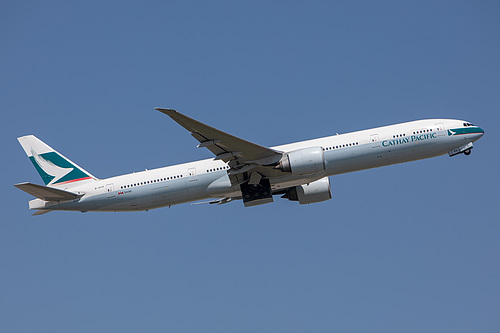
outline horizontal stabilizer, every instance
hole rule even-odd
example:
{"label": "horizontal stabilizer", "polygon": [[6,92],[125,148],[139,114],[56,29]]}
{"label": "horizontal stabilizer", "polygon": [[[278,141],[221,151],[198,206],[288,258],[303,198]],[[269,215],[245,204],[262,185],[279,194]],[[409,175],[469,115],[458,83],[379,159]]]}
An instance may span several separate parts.
{"label": "horizontal stabilizer", "polygon": [[58,189],[30,183],[26,182],[27,183],[22,183],[14,185],[16,187],[40,199],[47,201],[62,201],[78,199],[82,196],[74,193]]}

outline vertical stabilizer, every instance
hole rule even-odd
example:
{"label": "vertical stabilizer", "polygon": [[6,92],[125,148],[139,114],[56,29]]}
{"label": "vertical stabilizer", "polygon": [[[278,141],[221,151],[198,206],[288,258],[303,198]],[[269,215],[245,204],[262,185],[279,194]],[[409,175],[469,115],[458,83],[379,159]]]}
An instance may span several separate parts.
{"label": "vertical stabilizer", "polygon": [[96,178],[89,173],[37,138],[32,135],[26,135],[28,136],[19,137],[18,140],[31,161],[40,175],[46,186],[52,186],[68,184],[86,180],[96,180]]}

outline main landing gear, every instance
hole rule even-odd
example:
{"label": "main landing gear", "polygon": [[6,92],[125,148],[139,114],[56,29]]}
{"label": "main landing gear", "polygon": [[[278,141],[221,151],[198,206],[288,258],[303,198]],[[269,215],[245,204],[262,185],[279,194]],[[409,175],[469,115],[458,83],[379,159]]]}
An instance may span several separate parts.
{"label": "main landing gear", "polygon": [[467,149],[463,152],[463,153],[468,156],[469,155],[470,155],[472,150],[471,149],[471,148]]}
{"label": "main landing gear", "polygon": [[241,190],[244,204],[245,208],[246,207],[254,206],[268,203],[273,202],[272,191],[269,179],[263,178],[257,183],[247,182],[240,185]]}

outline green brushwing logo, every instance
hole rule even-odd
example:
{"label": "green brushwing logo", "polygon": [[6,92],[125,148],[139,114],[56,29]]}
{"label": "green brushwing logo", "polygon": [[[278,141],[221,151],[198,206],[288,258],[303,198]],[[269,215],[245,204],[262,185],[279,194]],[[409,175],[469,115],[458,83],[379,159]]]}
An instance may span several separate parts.
{"label": "green brushwing logo", "polygon": [[90,178],[90,176],[54,151],[42,154],[38,154],[31,149],[32,156],[29,157],[42,179],[46,185],[52,185]]}

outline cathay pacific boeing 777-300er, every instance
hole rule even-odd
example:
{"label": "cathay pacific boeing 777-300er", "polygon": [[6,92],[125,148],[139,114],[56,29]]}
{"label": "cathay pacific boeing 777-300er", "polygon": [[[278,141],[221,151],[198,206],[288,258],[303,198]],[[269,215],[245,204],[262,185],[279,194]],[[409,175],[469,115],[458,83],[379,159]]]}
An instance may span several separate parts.
{"label": "cathay pacific boeing 777-300er", "polygon": [[207,201],[214,204],[221,204],[241,199],[246,207],[273,202],[273,194],[303,204],[318,203],[332,198],[329,176],[443,155],[470,154],[474,142],[483,136],[484,130],[466,121],[447,119],[431,119],[414,121],[294,143],[268,148],[231,135],[195,120],[172,109],[157,108],[191,133],[194,138],[199,141],[198,147],[207,148],[214,154],[214,158],[102,179],[97,178],[31,134],[17,138],[46,185],[19,183],[16,187],[36,197],[29,202],[29,208],[36,211],[35,216],[56,210],[75,211],[141,211],[195,201]]}

